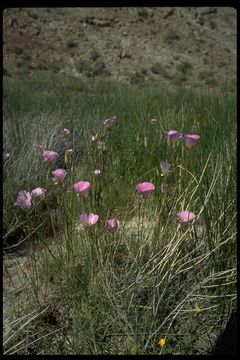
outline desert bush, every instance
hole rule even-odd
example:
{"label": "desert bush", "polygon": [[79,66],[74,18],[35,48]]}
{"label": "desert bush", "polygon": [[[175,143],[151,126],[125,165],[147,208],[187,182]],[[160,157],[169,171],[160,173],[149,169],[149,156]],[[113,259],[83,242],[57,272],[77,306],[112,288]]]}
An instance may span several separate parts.
{"label": "desert bush", "polygon": [[211,71],[204,71],[200,72],[198,78],[206,83],[206,85],[214,86],[217,85],[217,81],[214,75],[214,72],[210,70]]}
{"label": "desert bush", "polygon": [[151,66],[151,70],[154,74],[158,74],[165,78],[171,78],[167,71],[166,72],[166,68],[163,65],[158,62],[156,63]]}
{"label": "desert bush", "polygon": [[176,65],[176,68],[177,72],[182,73],[185,75],[190,72],[191,69],[192,71],[192,64],[188,63],[190,62],[185,61],[183,62],[182,62]]}

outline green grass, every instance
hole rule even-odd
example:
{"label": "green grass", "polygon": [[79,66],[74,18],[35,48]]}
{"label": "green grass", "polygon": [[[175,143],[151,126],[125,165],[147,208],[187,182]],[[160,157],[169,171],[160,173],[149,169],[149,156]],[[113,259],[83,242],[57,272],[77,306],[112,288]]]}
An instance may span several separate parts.
{"label": "green grass", "polygon": [[[177,88],[172,91],[150,83],[132,86],[99,78],[85,81],[60,74],[38,72],[30,79],[16,79],[5,77],[3,85],[4,101],[3,145],[5,153],[11,153],[10,158],[3,163],[3,211],[5,264],[4,273],[11,287],[16,280],[18,294],[13,305],[9,304],[10,299],[5,289],[5,306],[12,310],[4,313],[4,354],[11,354],[197,354],[207,354],[211,346],[209,336],[220,334],[236,302],[236,95],[227,87],[204,90]],[[46,198],[30,211],[25,212],[14,206],[18,190],[30,190],[40,185],[46,189]],[[201,141],[190,151],[181,138],[169,149],[163,131],[175,129],[188,134],[193,124],[197,126]],[[46,148],[60,153],[59,161],[49,167],[43,164],[35,145],[42,143]],[[194,211],[197,217],[194,225],[184,231],[177,222],[176,213],[182,210]],[[100,215],[100,221],[87,232],[79,223],[80,214],[90,211]],[[156,185],[156,191],[145,201],[136,194],[135,185],[146,180]],[[72,189],[73,182],[88,180],[92,185],[89,198],[77,198]],[[63,167],[69,172],[63,187],[52,185],[51,170]],[[65,148],[63,128],[70,128],[69,138],[74,147],[71,164],[64,161]],[[25,260],[16,256],[16,251],[29,242],[39,249]],[[115,235],[105,230],[105,220],[116,216],[122,225]],[[172,160],[172,172],[166,177],[161,177],[160,160]],[[104,129],[101,120],[117,115],[118,123],[110,129]],[[107,145],[105,151],[98,150],[90,138],[96,135]],[[164,180],[171,186],[169,192],[164,194],[159,190]],[[11,260],[17,270],[17,281],[7,265]],[[93,179],[93,169],[102,169],[102,176]],[[159,338],[166,338],[166,344],[162,349],[158,344]],[[149,124],[149,118],[157,118],[156,124]],[[197,303],[201,310],[198,315],[194,307]]]}

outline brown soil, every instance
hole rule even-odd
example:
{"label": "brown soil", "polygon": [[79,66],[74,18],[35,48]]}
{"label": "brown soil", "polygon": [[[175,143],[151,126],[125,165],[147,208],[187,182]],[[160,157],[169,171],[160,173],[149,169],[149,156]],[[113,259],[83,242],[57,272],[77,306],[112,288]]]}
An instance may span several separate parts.
{"label": "brown soil", "polygon": [[3,58],[4,74],[15,77],[21,75],[29,75],[35,70],[46,70],[65,73],[86,78],[100,76],[135,83],[150,79],[155,80],[161,83],[177,85],[181,83],[198,86],[205,85],[215,86],[224,79],[236,82],[236,9],[228,7],[159,7],[152,8],[140,7],[110,8],[10,8],[5,10],[3,14]]}

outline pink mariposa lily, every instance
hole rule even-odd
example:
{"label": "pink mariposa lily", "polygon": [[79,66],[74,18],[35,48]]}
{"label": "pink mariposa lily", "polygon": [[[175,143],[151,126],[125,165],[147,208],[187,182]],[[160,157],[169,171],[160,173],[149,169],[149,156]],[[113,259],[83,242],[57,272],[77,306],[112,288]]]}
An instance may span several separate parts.
{"label": "pink mariposa lily", "polygon": [[59,158],[59,154],[57,152],[49,150],[45,150],[41,152],[43,153],[42,154],[44,163],[49,164],[53,162],[54,161]]}
{"label": "pink mariposa lily", "polygon": [[26,190],[22,190],[18,192],[16,202],[15,201],[14,205],[22,209],[23,210],[29,210],[32,206],[32,198],[30,192],[27,192]]}
{"label": "pink mariposa lily", "polygon": [[195,220],[196,216],[193,212],[189,211],[181,211],[176,214],[180,221],[180,224],[187,227],[191,225],[194,220]]}
{"label": "pink mariposa lily", "polygon": [[200,138],[200,136],[195,134],[184,134],[184,140],[185,144],[187,147],[187,148],[191,149],[196,145]]}
{"label": "pink mariposa lily", "polygon": [[53,171],[52,170],[53,180],[55,184],[58,184],[63,183],[65,178],[67,174],[67,171],[63,169],[57,169]]}
{"label": "pink mariposa lily", "polygon": [[31,193],[31,197],[35,200],[40,200],[44,198],[45,196],[46,189],[40,187],[36,187],[38,188],[33,189]]}
{"label": "pink mariposa lily", "polygon": [[168,130],[170,131],[166,131],[165,133],[167,136],[167,143],[170,144],[171,144],[180,137],[181,137],[181,133],[179,131],[175,130]]}
{"label": "pink mariposa lily", "polygon": [[115,233],[118,229],[120,226],[120,221],[118,219],[115,218],[107,220],[106,225],[107,230],[112,233]]}
{"label": "pink mariposa lily", "polygon": [[96,214],[92,213],[86,213],[81,215],[80,216],[80,223],[86,227],[87,228],[92,226],[98,222],[99,218],[100,217]]}
{"label": "pink mariposa lily", "polygon": [[139,195],[140,195],[144,198],[146,199],[151,193],[155,191],[155,185],[153,183],[147,182],[142,182],[144,183],[140,183],[136,185],[136,189]]}
{"label": "pink mariposa lily", "polygon": [[89,195],[89,191],[91,186],[91,183],[87,181],[82,181],[75,183],[73,186],[74,189],[77,195],[77,196],[86,197]]}

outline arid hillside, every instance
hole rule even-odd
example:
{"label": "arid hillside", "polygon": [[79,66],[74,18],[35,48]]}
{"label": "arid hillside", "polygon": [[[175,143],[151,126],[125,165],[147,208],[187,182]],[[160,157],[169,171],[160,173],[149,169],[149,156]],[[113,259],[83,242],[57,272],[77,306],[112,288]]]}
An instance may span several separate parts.
{"label": "arid hillside", "polygon": [[230,80],[234,85],[236,81],[236,12],[235,8],[219,7],[159,7],[155,8],[139,7],[109,8],[14,8],[6,9],[3,14],[3,57],[4,73],[10,76],[29,75],[36,70],[46,70],[66,73],[81,77],[89,77],[102,76],[114,79],[136,83],[151,79],[163,83],[175,85],[184,84],[191,86],[200,86],[204,85],[215,86],[225,79]]}

